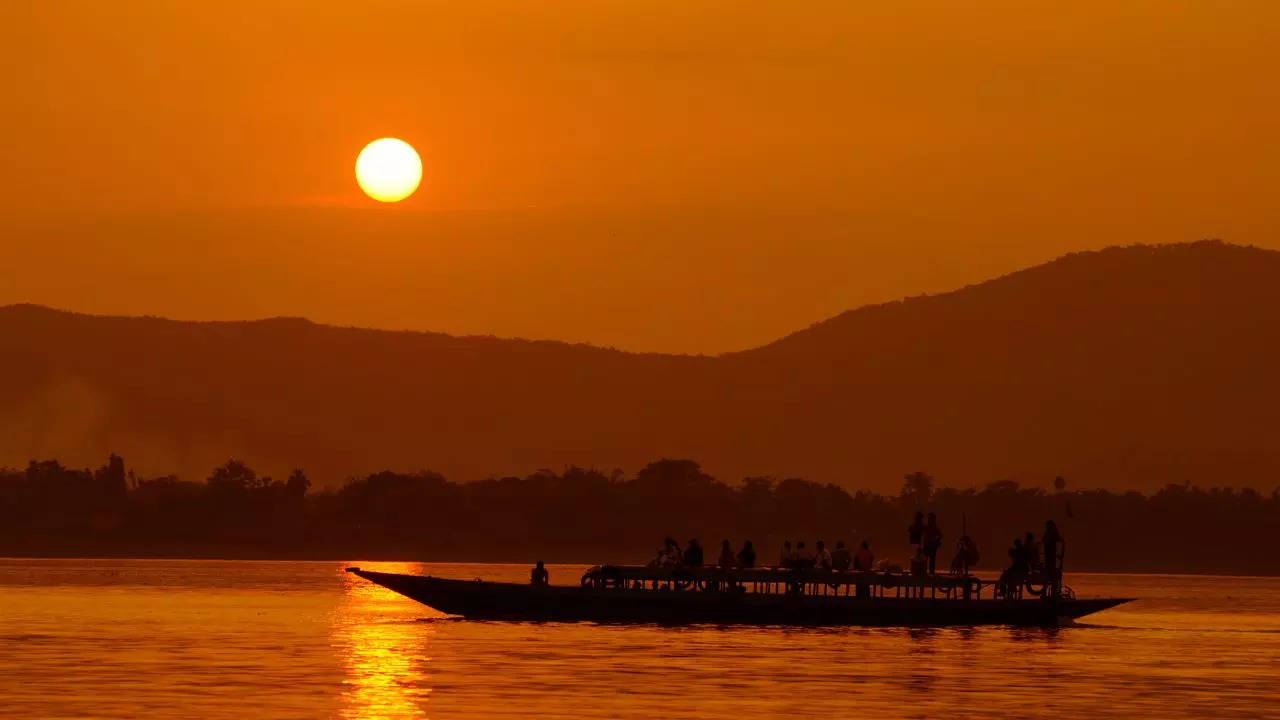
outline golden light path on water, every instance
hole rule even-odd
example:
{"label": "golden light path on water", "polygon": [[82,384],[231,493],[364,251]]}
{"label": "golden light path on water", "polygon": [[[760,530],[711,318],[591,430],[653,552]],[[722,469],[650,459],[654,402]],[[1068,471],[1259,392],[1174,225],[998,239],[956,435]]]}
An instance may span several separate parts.
{"label": "golden light path on water", "polygon": [[[341,715],[348,718],[369,719],[425,716],[424,705],[431,692],[428,649],[434,630],[429,624],[403,618],[403,598],[344,573],[346,607],[335,615],[335,635],[339,643],[347,671],[345,700]],[[416,563],[379,563],[387,572],[420,573],[423,569]]]}

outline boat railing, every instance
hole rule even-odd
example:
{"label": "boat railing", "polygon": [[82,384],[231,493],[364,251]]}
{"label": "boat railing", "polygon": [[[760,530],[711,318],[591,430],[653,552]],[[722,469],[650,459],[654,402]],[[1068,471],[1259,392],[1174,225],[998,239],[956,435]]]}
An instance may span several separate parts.
{"label": "boat railing", "polygon": [[766,568],[736,569],[605,565],[591,568],[582,577],[582,586],[605,591],[630,592],[646,591],[671,592],[703,591],[818,596],[890,597],[924,599],[981,599],[985,587],[990,595],[995,582],[968,573],[956,574],[922,575],[868,571],[827,571],[815,569]]}

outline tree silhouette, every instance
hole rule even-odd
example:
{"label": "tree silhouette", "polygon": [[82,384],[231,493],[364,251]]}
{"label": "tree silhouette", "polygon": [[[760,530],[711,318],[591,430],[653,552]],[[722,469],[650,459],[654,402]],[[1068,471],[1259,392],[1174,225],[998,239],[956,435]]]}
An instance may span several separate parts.
{"label": "tree silhouette", "polygon": [[311,483],[302,469],[298,468],[293,470],[286,482],[286,491],[289,496],[299,498],[303,497],[311,486]]}
{"label": "tree silhouette", "polygon": [[211,489],[227,491],[244,491],[257,485],[257,473],[241,460],[232,459],[223,465],[215,469],[207,479],[207,483]]}
{"label": "tree silhouette", "polygon": [[433,472],[401,473],[385,471],[350,480],[340,488],[312,492],[305,472],[295,468],[284,482],[275,482],[236,459],[215,468],[205,482],[185,482],[174,476],[137,477],[115,456],[95,471],[67,468],[55,460],[33,461],[23,470],[0,470],[0,555],[150,554],[326,558],[352,556],[387,559],[612,562],[645,562],[663,537],[694,538],[713,546],[727,539],[735,549],[750,538],[763,562],[771,562],[783,540],[870,543],[878,557],[905,561],[910,552],[903,529],[917,508],[935,513],[948,536],[958,536],[962,517],[991,569],[1002,562],[1010,540],[1031,531],[1040,534],[1047,519],[1054,519],[1070,543],[1068,569],[1280,573],[1280,558],[1271,552],[1241,553],[1237,549],[1268,547],[1280,530],[1280,494],[1172,482],[1154,494],[1026,487],[1010,477],[978,489],[937,487],[923,471],[905,475],[901,493],[889,496],[794,478],[749,477],[734,485],[717,480],[688,459],[662,459],[630,476],[577,467],[456,484]]}
{"label": "tree silhouette", "polygon": [[901,496],[917,506],[923,506],[929,502],[933,494],[933,478],[924,472],[917,471],[905,475],[901,491]]}

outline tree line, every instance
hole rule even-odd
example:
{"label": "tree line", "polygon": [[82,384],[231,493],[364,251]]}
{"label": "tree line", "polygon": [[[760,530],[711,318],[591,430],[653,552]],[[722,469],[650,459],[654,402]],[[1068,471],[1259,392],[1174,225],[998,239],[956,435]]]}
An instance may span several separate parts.
{"label": "tree line", "polygon": [[1029,530],[1039,534],[1048,518],[1056,521],[1066,537],[1066,569],[1280,574],[1280,560],[1272,550],[1280,527],[1280,489],[1265,495],[1255,490],[1172,484],[1152,494],[1073,489],[1060,477],[1051,491],[1003,479],[979,488],[946,488],[922,471],[905,475],[898,495],[856,491],[796,478],[749,477],[733,485],[709,476],[695,461],[662,459],[631,475],[578,467],[465,483],[452,482],[434,472],[380,472],[349,480],[342,487],[313,492],[305,472],[296,469],[284,481],[259,474],[241,460],[229,460],[200,482],[171,477],[139,478],[114,454],[98,469],[71,469],[53,460],[31,462],[25,470],[0,469],[0,554],[15,556],[78,555],[432,560],[453,561],[645,562],[668,535],[683,543],[696,536],[714,557],[725,538],[737,549],[743,540],[753,540],[762,564],[772,563],[783,540],[854,544],[866,539],[878,556],[904,563],[909,555],[906,529],[915,511],[936,512],[945,534],[941,565],[963,530],[979,544],[981,569],[996,570],[1006,564],[1009,542]]}

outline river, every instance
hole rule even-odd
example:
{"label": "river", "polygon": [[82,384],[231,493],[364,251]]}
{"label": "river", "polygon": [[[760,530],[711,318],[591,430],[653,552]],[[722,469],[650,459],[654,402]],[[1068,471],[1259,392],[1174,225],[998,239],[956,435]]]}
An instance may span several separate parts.
{"label": "river", "polygon": [[[473,622],[449,618],[343,572],[344,565],[452,577],[527,580],[527,565],[233,561],[0,559],[0,717],[83,717],[588,718],[931,717],[1280,717],[1280,579],[1163,575],[1069,574],[1068,582],[1080,596],[1133,596],[1141,600],[1061,628],[879,628],[679,627]],[[576,583],[583,566],[550,566],[553,583]]]}

